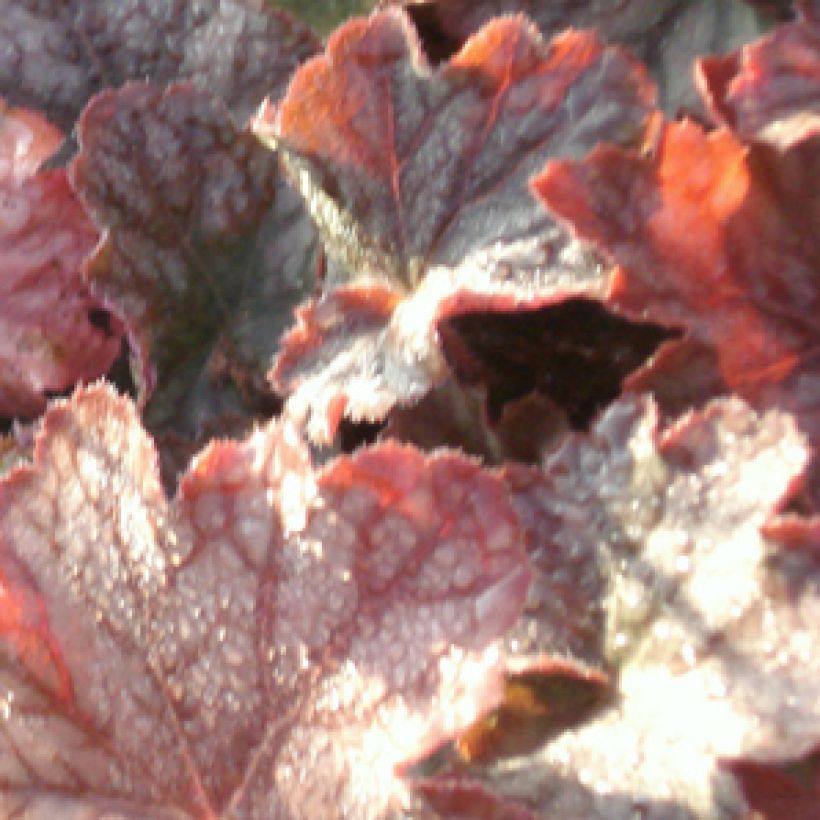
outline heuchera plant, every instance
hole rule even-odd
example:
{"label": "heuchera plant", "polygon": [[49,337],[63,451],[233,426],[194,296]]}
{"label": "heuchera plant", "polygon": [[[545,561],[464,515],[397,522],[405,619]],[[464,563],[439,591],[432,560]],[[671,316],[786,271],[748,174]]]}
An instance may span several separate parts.
{"label": "heuchera plant", "polygon": [[0,815],[21,818],[431,819],[819,817],[820,797],[820,59],[820,4],[700,0],[664,4],[642,0],[386,0],[370,17],[347,21],[326,40],[263,0],[6,0],[0,20],[0,469]]}

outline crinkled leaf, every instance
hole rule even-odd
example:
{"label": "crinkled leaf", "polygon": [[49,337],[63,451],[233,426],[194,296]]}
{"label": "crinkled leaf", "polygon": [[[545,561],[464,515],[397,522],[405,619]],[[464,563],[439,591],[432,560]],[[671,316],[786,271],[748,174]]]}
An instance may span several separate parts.
{"label": "crinkled leaf", "polygon": [[419,27],[425,47],[434,55],[450,55],[472,34],[494,17],[507,14],[524,13],[536,23],[545,37],[551,37],[569,28],[594,28],[605,41],[626,46],[647,65],[659,87],[659,95],[663,108],[671,114],[681,111],[699,111],[701,106],[692,78],[694,61],[701,54],[730,49],[750,40],[760,33],[761,25],[747,4],[739,0],[679,0],[675,2],[657,2],[651,0],[484,0],[396,0],[392,4],[405,6]]}
{"label": "crinkled leaf", "polygon": [[808,18],[800,22],[783,25],[766,38],[723,57],[703,58],[698,65],[709,105],[713,114],[746,141],[757,140],[785,149],[820,134],[820,21]]}
{"label": "crinkled leaf", "polygon": [[550,210],[568,221],[579,235],[594,242],[620,265],[608,303],[630,315],[669,326],[685,328],[694,341],[716,351],[720,373],[726,385],[759,406],[776,405],[794,412],[813,441],[820,441],[820,347],[816,319],[820,306],[820,239],[816,229],[820,215],[820,189],[805,183],[820,174],[820,155],[807,144],[786,154],[746,148],[724,129],[706,134],[693,122],[665,126],[654,149],[646,156],[610,147],[599,148],[583,161],[553,161],[533,185]]}
{"label": "crinkled leaf", "polygon": [[42,163],[58,148],[63,139],[59,131],[33,112],[0,108],[0,416],[32,416],[42,411],[48,395],[69,389],[78,381],[92,379],[106,372],[119,352],[122,332],[87,290],[80,272],[83,260],[93,250],[99,235],[72,191],[63,170],[38,171]]}
{"label": "crinkled leaf", "polygon": [[68,131],[89,99],[102,88],[119,86],[130,80],[150,80],[160,85],[186,79],[220,97],[242,122],[267,95],[279,95],[295,67],[318,49],[318,41],[311,31],[264,0],[78,0],[49,3],[37,0],[5,0],[0,25],[0,91],[13,101],[38,108]]}
{"label": "crinkled leaf", "polygon": [[124,817],[391,818],[409,798],[395,770],[462,729],[498,698],[502,657],[497,639],[519,614],[529,580],[517,519],[501,481],[464,457],[442,453],[427,457],[410,448],[385,444],[333,462],[316,474],[290,421],[273,422],[244,441],[213,443],[197,458],[172,503],[166,500],[159,480],[156,453],[131,403],[96,385],[49,410],[38,440],[34,466],[15,469],[0,485],[0,580],[6,591],[0,611],[0,677],[4,694],[0,716],[0,805],[4,814],[37,818],[114,813]]}
{"label": "crinkled leaf", "polygon": [[266,395],[266,377],[281,331],[291,323],[292,308],[311,288],[317,250],[313,230],[297,196],[287,188],[279,172],[277,159],[248,133],[235,129],[224,106],[209,93],[178,85],[164,91],[146,83],[100,94],[86,109],[78,129],[82,149],[72,167],[73,181],[106,238],[89,264],[90,284],[122,315],[128,325],[145,400],[152,396],[146,414],[150,427],[194,436],[215,417],[246,417],[255,410],[247,395]]}
{"label": "crinkled leaf", "polygon": [[[522,18],[501,19],[485,27],[448,63],[434,70],[428,66],[406,17],[395,9],[347,24],[331,37],[325,54],[310,61],[297,72],[279,112],[264,111],[254,125],[262,137],[281,145],[331,254],[344,265],[360,306],[350,318],[341,305],[354,297],[331,290],[303,311],[299,336],[287,341],[273,380],[286,390],[294,390],[314,414],[313,435],[327,434],[333,412],[342,406],[352,418],[381,418],[392,403],[416,400],[446,373],[435,339],[436,319],[481,306],[502,311],[554,301],[556,284],[569,293],[599,292],[604,285],[596,259],[570,237],[525,194],[527,180],[549,155],[578,155],[602,139],[631,143],[641,139],[654,94],[642,69],[622,52],[604,48],[591,33],[570,32],[547,45]],[[358,318],[381,313],[386,319],[364,332]],[[348,383],[340,383],[339,372],[348,373]],[[356,390],[364,382],[369,393]]]}
{"label": "crinkled leaf", "polygon": [[[788,415],[772,411],[760,417],[739,399],[719,400],[660,434],[656,428],[656,410],[648,399],[628,399],[612,405],[590,436],[573,435],[530,479],[541,491],[518,492],[519,506],[528,505],[544,546],[558,555],[584,556],[605,587],[587,587],[591,609],[602,608],[602,655],[617,672],[613,704],[587,723],[564,732],[534,755],[509,763],[491,774],[490,782],[508,796],[518,797],[547,817],[631,817],[639,809],[646,818],[742,816],[744,803],[733,781],[719,765],[723,758],[792,759],[815,747],[820,736],[820,627],[820,566],[811,555],[781,549],[761,535],[760,527],[783,502],[805,467],[809,453]],[[551,574],[539,570],[537,558],[533,585],[562,592]]]}

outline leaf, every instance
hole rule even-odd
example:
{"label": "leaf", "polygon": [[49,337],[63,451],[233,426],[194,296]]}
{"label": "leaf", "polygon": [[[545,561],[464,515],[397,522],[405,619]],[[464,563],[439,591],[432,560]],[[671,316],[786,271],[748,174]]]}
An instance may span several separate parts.
{"label": "leaf", "polygon": [[87,267],[92,286],[126,321],[140,381],[142,403],[150,399],[145,415],[151,430],[179,433],[194,440],[216,420],[233,416],[246,420],[254,414],[253,397],[269,395],[265,377],[282,331],[290,324],[292,307],[310,290],[316,259],[315,237],[299,201],[281,179],[276,156],[261,147],[249,133],[235,129],[224,106],[208,93],[182,85],[163,90],[147,84],[131,84],[118,91],[104,91],[86,108],[78,130],[82,150],[71,167],[74,184],[106,238]]}
{"label": "leaf", "polygon": [[710,57],[700,60],[698,68],[711,113],[745,141],[760,141],[781,149],[787,149],[820,134],[820,18],[814,20],[805,13],[801,22],[783,25],[765,38],[723,57]]}
{"label": "leaf", "polygon": [[121,329],[89,293],[81,275],[81,264],[97,243],[98,234],[73,193],[62,170],[38,170],[63,141],[60,132],[36,113],[8,108],[0,102],[0,416],[34,416],[44,409],[48,395],[70,389],[77,381],[94,379],[108,370],[120,350]]}
{"label": "leaf", "polygon": [[418,26],[426,49],[435,56],[449,56],[472,34],[494,17],[522,13],[534,21],[546,39],[569,29],[595,29],[605,42],[626,46],[646,64],[658,86],[661,107],[672,116],[681,111],[700,112],[701,104],[692,80],[693,66],[697,55],[737,47],[760,34],[761,25],[749,7],[758,3],[745,3],[738,0],[686,0],[670,3],[657,3],[650,0],[472,0],[395,0],[389,4],[405,6]]}
{"label": "leaf", "polygon": [[0,28],[0,40],[5,44],[0,59],[0,92],[14,102],[38,108],[68,131],[92,96],[106,87],[117,87],[129,80],[151,81],[160,85],[187,80],[223,99],[239,122],[243,122],[265,96],[280,94],[295,66],[317,50],[319,43],[312,31],[263,0],[199,0],[195,3],[177,0],[77,0],[45,4],[36,0],[6,0]]}
{"label": "leaf", "polygon": [[522,805],[499,797],[479,784],[463,777],[440,777],[420,782],[416,788],[436,810],[438,815],[443,820],[537,820],[537,816]]}
{"label": "leaf", "polygon": [[[816,772],[817,760],[815,755],[804,762],[799,767],[808,769],[808,773],[799,772],[803,776],[799,778],[784,767],[777,767],[764,764],[744,761],[730,762],[728,767],[741,783],[745,798],[754,811],[769,820],[787,820],[792,817],[800,817],[809,820],[816,820],[820,815],[820,806],[818,800],[820,789]],[[799,768],[790,765],[790,769]]]}
{"label": "leaf", "polygon": [[[721,765],[722,758],[790,760],[815,747],[820,730],[817,610],[820,605],[820,563],[804,553],[784,550],[762,536],[759,528],[786,500],[806,466],[809,451],[787,414],[772,411],[759,416],[737,398],[717,401],[662,432],[657,429],[657,411],[648,398],[629,398],[613,403],[589,436],[572,435],[530,480],[541,492],[518,493],[520,510],[528,505],[545,553],[551,543],[557,567],[560,555],[584,555],[603,580],[603,593],[587,585],[590,605],[602,607],[602,656],[613,671],[614,701],[594,718],[559,735],[534,754],[491,771],[485,784],[509,798],[524,800],[544,817],[624,818],[640,811],[649,818],[745,816],[744,801]],[[539,569],[537,557],[533,584],[547,597],[561,577]],[[562,618],[546,609],[548,631]]]}
{"label": "leaf", "polygon": [[724,129],[705,134],[698,125],[689,122],[665,125],[654,149],[647,156],[602,146],[583,161],[553,161],[534,182],[535,189],[552,213],[566,220],[580,237],[593,242],[621,266],[607,303],[612,309],[666,326],[686,329],[689,339],[715,351],[720,374],[727,387],[760,407],[778,406],[797,415],[802,428],[815,444],[820,440],[820,351],[815,318],[820,307],[820,289],[816,272],[820,263],[820,242],[814,228],[820,215],[820,199],[816,189],[804,184],[820,170],[817,153],[808,146],[786,154],[748,149]]}
{"label": "leaf", "polygon": [[4,694],[0,716],[0,808],[4,814],[40,817],[116,814],[123,817],[393,818],[411,798],[396,769],[465,727],[498,698],[503,662],[498,639],[519,614],[529,580],[518,523],[502,481],[464,457],[441,452],[427,458],[410,448],[385,444],[334,461],[316,473],[289,419],[271,423],[242,441],[214,442],[197,457],[171,503],[162,494],[154,446],[140,426],[134,406],[105,386],[93,386],[48,410],[37,442],[34,465],[13,470],[0,485],[0,581],[8,587],[0,612],[0,675]]}
{"label": "leaf", "polygon": [[[395,10],[349,22],[330,38],[326,52],[298,70],[277,115],[270,107],[259,115],[254,126],[262,138],[281,148],[340,273],[323,294],[301,311],[298,330],[286,340],[272,378],[280,389],[297,394],[297,402],[309,410],[311,436],[327,441],[342,410],[353,420],[380,420],[393,404],[416,401],[447,374],[435,338],[437,321],[468,310],[512,310],[539,306],[565,295],[601,291],[603,279],[596,259],[558,227],[524,192],[527,180],[551,154],[578,155],[603,138],[630,143],[641,138],[654,95],[641,69],[623,53],[603,47],[592,34],[570,32],[547,45],[520,17],[495,21],[477,33],[449,63],[434,70],[427,64],[406,16]],[[605,111],[594,106],[604,93],[609,101]]]}

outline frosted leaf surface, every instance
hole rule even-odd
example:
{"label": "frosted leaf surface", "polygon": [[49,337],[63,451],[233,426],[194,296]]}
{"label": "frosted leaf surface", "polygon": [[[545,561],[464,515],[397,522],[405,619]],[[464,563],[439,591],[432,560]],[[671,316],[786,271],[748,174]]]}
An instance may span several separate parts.
{"label": "frosted leaf surface", "polygon": [[515,516],[502,481],[463,457],[441,453],[427,458],[409,447],[380,446],[332,462],[316,475],[296,430],[287,418],[257,431],[242,442],[215,442],[198,455],[170,503],[160,487],[155,447],[138,422],[134,406],[105,386],[94,386],[51,408],[43,422],[33,465],[14,469],[0,483],[0,811],[34,817],[119,815],[156,818],[392,818],[411,800],[396,770],[464,728],[497,700],[503,667],[500,637],[519,615],[530,577]]}
{"label": "frosted leaf surface", "polygon": [[255,397],[270,397],[265,377],[282,331],[290,323],[293,306],[310,290],[317,250],[314,233],[298,199],[284,184],[275,155],[263,149],[249,133],[235,129],[223,104],[209,93],[180,85],[164,90],[148,84],[134,84],[98,95],[85,111],[78,130],[81,150],[72,167],[72,180],[106,238],[87,266],[91,284],[125,319],[142,386],[141,402],[151,399],[145,415],[151,430],[170,430],[193,438],[216,419],[229,414],[248,416]]}
{"label": "frosted leaf surface", "polygon": [[[364,334],[358,323],[363,307],[346,322],[339,305],[347,298],[330,289],[302,310],[302,335],[288,339],[272,378],[280,389],[301,394],[299,401],[318,416],[311,429],[330,428],[340,406],[353,418],[381,419],[392,404],[416,400],[445,374],[436,340],[436,321],[482,303],[487,309],[512,310],[561,298],[555,293],[597,293],[605,290],[604,271],[588,248],[571,237],[525,193],[528,179],[550,155],[578,156],[603,139],[628,144],[640,142],[655,94],[642,68],[623,52],[606,48],[590,33],[570,32],[547,44],[523,18],[501,18],[482,29],[450,61],[435,70],[428,65],[406,16],[394,9],[345,24],[329,40],[326,51],[297,70],[282,106],[263,110],[253,124],[260,138],[283,149],[291,175],[302,193],[329,252],[359,292],[361,304],[372,293],[371,317],[380,311],[386,318]],[[377,387],[372,401],[356,387],[361,381]],[[385,309],[385,288],[391,292],[392,312]],[[353,386],[340,382],[343,369]]]}
{"label": "frosted leaf surface", "polygon": [[[94,379],[107,371],[120,349],[121,330],[88,291],[81,274],[82,261],[93,249],[99,235],[69,185],[63,170],[39,171],[40,166],[61,145],[61,133],[35,113],[7,108],[0,101],[0,416],[32,416],[42,411],[48,393],[69,389],[76,381]],[[107,319],[105,323],[95,323],[94,316]]]}
{"label": "frosted leaf surface", "polygon": [[40,108],[68,131],[90,98],[105,87],[117,87],[129,80],[149,80],[161,85],[187,79],[221,98],[241,122],[246,119],[266,95],[279,96],[294,68],[318,49],[318,38],[306,27],[262,0],[141,0],[70,0],[58,3],[44,3],[37,0],[5,0],[0,25],[0,91],[15,102]]}
{"label": "frosted leaf surface", "polygon": [[[774,411],[759,416],[737,398],[717,401],[660,434],[653,405],[646,398],[616,401],[589,436],[571,436],[518,497],[539,527],[540,551],[533,554],[533,588],[541,588],[545,599],[567,600],[559,555],[580,555],[577,596],[589,595],[589,618],[602,624],[599,658],[613,670],[614,702],[594,718],[561,734],[533,755],[498,766],[490,781],[505,794],[539,807],[543,817],[631,817],[639,807],[649,818],[732,816],[743,812],[743,801],[730,776],[718,766],[721,759],[789,760],[816,747],[820,731],[819,653],[820,569],[810,554],[781,549],[761,535],[761,527],[790,492],[807,463],[808,450],[789,417]],[[554,612],[546,606],[525,611],[526,623],[552,637]],[[588,645],[558,633],[557,649],[582,656]]]}

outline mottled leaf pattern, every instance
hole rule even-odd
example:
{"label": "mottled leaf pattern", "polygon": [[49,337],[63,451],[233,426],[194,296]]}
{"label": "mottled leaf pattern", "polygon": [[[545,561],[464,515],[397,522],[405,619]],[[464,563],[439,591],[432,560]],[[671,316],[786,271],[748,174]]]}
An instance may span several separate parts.
{"label": "mottled leaf pattern", "polygon": [[232,380],[262,392],[278,338],[291,319],[292,307],[309,291],[316,251],[312,229],[293,193],[283,185],[276,157],[257,143],[249,133],[235,129],[224,106],[208,93],[182,85],[163,90],[149,84],[134,84],[100,94],[86,109],[79,127],[81,150],[72,167],[72,179],[106,237],[87,269],[92,287],[124,317],[138,364],[143,402],[152,397],[146,415],[152,430],[168,429],[194,437],[209,419],[249,413],[239,396],[225,388]]}
{"label": "mottled leaf pattern", "polygon": [[[584,605],[572,602],[586,594],[590,613],[598,609],[601,656],[614,669],[615,703],[590,721],[559,736],[534,755],[498,769],[490,781],[505,794],[522,800],[546,817],[626,818],[638,811],[651,818],[742,816],[744,801],[720,766],[721,759],[748,757],[789,760],[815,747],[820,729],[820,672],[816,660],[820,643],[817,614],[820,603],[820,566],[811,555],[779,548],[761,535],[760,526],[781,503],[805,465],[809,454],[788,416],[773,411],[760,417],[737,399],[723,400],[659,433],[650,400],[636,399],[614,403],[590,436],[570,436],[539,472],[532,468],[529,489],[513,474],[519,504],[537,524],[534,583],[548,602],[524,614],[535,635],[541,622],[548,636],[563,620],[557,610],[562,600],[568,623],[583,626]],[[578,580],[568,597],[568,572]],[[554,645],[574,650],[566,637]]]}
{"label": "mottled leaf pattern", "polygon": [[[603,138],[628,143],[640,140],[655,95],[642,69],[622,52],[604,48],[591,33],[567,33],[547,45],[521,17],[498,20],[482,29],[446,64],[434,70],[426,63],[407,18],[398,11],[389,11],[349,23],[332,36],[325,53],[299,69],[279,112],[263,111],[254,124],[258,134],[282,148],[329,251],[356,284],[359,304],[372,299],[373,307],[359,309],[347,328],[341,303],[349,298],[331,289],[302,312],[300,336],[287,339],[273,379],[281,389],[297,392],[297,401],[311,410],[310,432],[321,441],[331,436],[340,405],[353,419],[380,419],[393,403],[415,401],[447,374],[435,338],[436,320],[481,306],[499,311],[552,300],[558,283],[569,293],[600,292],[604,285],[597,260],[562,230],[524,193],[528,179],[550,155],[579,155]],[[363,311],[374,317],[391,300],[396,306],[385,321],[365,332],[357,320]],[[604,110],[594,105],[603,94],[611,102]]]}
{"label": "mottled leaf pattern", "polygon": [[105,87],[117,87],[129,80],[149,80],[161,85],[186,79],[220,97],[242,122],[267,95],[282,93],[293,68],[317,50],[318,40],[308,29],[262,0],[82,0],[53,3],[36,0],[5,0],[0,25],[0,91],[12,101],[37,107],[68,131],[90,98]]}
{"label": "mottled leaf pattern", "polygon": [[34,466],[14,469],[0,486],[0,585],[5,593],[0,611],[0,808],[8,817],[101,816],[108,810],[128,817],[389,818],[412,799],[395,770],[467,726],[499,698],[504,656],[498,639],[520,614],[529,579],[517,518],[500,480],[464,457],[442,453],[427,458],[411,448],[385,445],[342,458],[313,474],[306,451],[290,421],[273,422],[241,442],[215,442],[198,456],[173,502],[166,501],[159,479],[156,453],[130,402],[97,385],[50,409],[37,442]]}

